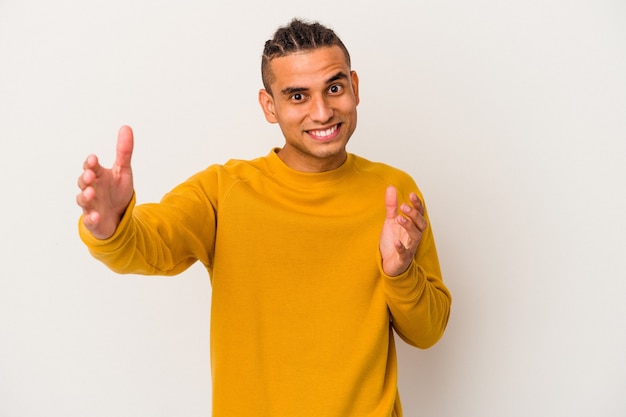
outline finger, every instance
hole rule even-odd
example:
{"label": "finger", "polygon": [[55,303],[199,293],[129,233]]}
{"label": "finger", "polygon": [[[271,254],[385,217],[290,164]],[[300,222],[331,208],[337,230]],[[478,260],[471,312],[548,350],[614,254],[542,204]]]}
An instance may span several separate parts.
{"label": "finger", "polygon": [[[406,204],[402,204],[400,209],[411,221],[412,225],[416,227],[420,233],[427,227],[427,223],[422,213],[417,209]],[[405,229],[410,232],[410,230],[406,227],[407,225],[403,223],[405,225]]]}
{"label": "finger", "polygon": [[[97,156],[92,154],[87,157],[83,165],[83,173],[81,176],[84,181],[88,182],[87,185],[94,182],[102,173],[105,168],[101,165]],[[84,175],[87,174],[87,176]]]}
{"label": "finger", "polygon": [[398,239],[395,243],[395,247],[398,254],[402,256],[403,255],[408,251],[408,248],[399,240]]}
{"label": "finger", "polygon": [[415,193],[411,193],[409,197],[412,205],[413,205],[413,207],[417,209],[419,213],[423,216],[425,212],[424,209],[423,203]]}
{"label": "finger", "polygon": [[90,169],[86,169],[78,178],[78,186],[81,190],[85,190],[85,188],[93,184],[94,181],[96,177],[94,172]]}
{"label": "finger", "polygon": [[84,162],[83,167],[84,170],[91,169],[93,169],[99,165],[99,164],[97,156],[92,154],[87,157]]}
{"label": "finger", "polygon": [[134,137],[132,129],[128,126],[122,126],[119,131],[117,140],[116,153],[116,159],[115,163],[118,167],[123,168],[130,169],[131,165],[131,160],[134,144]]}
{"label": "finger", "polygon": [[394,186],[389,186],[386,190],[385,198],[386,212],[386,219],[392,219],[396,218],[398,211],[397,192]]}
{"label": "finger", "polygon": [[425,211],[424,206],[422,202],[416,193],[412,192],[409,197],[411,204],[418,215],[413,219],[415,223],[421,231],[425,230],[427,226],[427,222],[425,218]]}
{"label": "finger", "polygon": [[405,265],[402,269],[402,271],[406,270],[412,259],[414,254],[414,250],[410,248],[405,246],[399,239],[394,245],[399,258],[404,266]]}
{"label": "finger", "polygon": [[83,224],[86,226],[88,230],[93,231],[99,222],[100,218],[100,216],[98,212],[92,211],[84,211],[83,220]]}
{"label": "finger", "polygon": [[90,210],[93,208],[93,204],[95,197],[95,191],[92,187],[88,186],[77,195],[76,200],[79,206],[85,210]]}
{"label": "finger", "polygon": [[397,218],[397,223],[405,230],[406,234],[401,241],[404,246],[407,250],[412,250],[417,247],[422,236],[422,232],[413,220],[403,216],[399,215]]}

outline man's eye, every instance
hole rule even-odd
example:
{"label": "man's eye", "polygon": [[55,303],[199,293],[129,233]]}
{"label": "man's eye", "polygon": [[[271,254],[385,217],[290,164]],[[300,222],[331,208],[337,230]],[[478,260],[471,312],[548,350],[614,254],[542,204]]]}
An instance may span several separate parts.
{"label": "man's eye", "polygon": [[292,95],[292,100],[297,101],[302,101],[303,99],[303,95],[299,93],[297,93]]}
{"label": "man's eye", "polygon": [[334,94],[338,93],[342,91],[342,86],[338,85],[332,85],[331,87],[330,85],[329,92],[333,94]]}

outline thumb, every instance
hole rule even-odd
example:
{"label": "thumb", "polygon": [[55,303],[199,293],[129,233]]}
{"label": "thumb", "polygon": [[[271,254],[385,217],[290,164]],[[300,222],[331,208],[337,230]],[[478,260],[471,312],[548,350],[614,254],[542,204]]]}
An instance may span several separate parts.
{"label": "thumb", "polygon": [[121,168],[125,168],[130,169],[131,165],[131,160],[134,144],[134,137],[132,129],[128,126],[122,126],[119,131],[117,141],[116,154],[116,158],[115,165]]}
{"label": "thumb", "polygon": [[397,216],[398,212],[397,191],[395,187],[389,186],[386,190],[385,198],[386,212],[386,219],[393,219]]}

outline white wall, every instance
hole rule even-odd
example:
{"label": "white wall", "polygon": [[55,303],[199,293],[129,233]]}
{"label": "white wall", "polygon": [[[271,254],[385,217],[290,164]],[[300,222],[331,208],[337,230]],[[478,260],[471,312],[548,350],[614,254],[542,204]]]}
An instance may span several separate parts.
{"label": "white wall", "polygon": [[262,155],[282,142],[277,127],[265,123],[255,97],[260,84],[259,57],[264,41],[293,15],[317,19],[335,28],[351,50],[361,81],[360,123],[349,150],[399,166],[414,175],[427,198],[446,280],[454,295],[453,313],[446,335],[436,347],[424,352],[401,345],[401,391],[407,416],[449,417],[580,416],[626,416],[626,302],[625,250],[626,213],[626,3],[618,0],[470,1],[459,0],[366,2],[321,0],[297,7],[290,0],[209,2],[193,1],[110,0],[106,2],[0,0],[0,213],[0,417],[71,416],[207,416],[210,412],[210,374],[208,353],[210,286],[205,272],[197,266],[177,278],[118,277],[89,257],[77,236],[76,180],[86,154],[97,152],[108,165],[113,159],[116,133],[120,124],[130,123],[136,131],[135,173],[139,201],[155,201],[169,188],[210,163]]}

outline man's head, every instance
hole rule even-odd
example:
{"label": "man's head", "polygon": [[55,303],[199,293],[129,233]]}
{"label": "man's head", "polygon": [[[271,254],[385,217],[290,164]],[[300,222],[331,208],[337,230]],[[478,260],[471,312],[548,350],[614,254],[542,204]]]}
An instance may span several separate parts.
{"label": "man's head", "polygon": [[327,171],[338,167],[347,159],[346,145],[355,129],[357,121],[358,89],[358,75],[351,69],[349,55],[344,45],[332,31],[318,24],[308,24],[294,19],[287,27],[279,29],[273,39],[266,43],[263,59],[263,72],[265,88],[259,91],[259,101],[267,121],[279,124],[285,140],[285,145],[277,154],[290,167],[299,171],[314,172]]}
{"label": "man's head", "polygon": [[318,23],[308,23],[294,18],[287,26],[279,28],[275,33],[272,39],[266,41],[263,52],[261,68],[262,74],[262,79],[265,90],[272,94],[271,85],[274,79],[270,64],[273,59],[286,56],[295,53],[309,51],[324,47],[338,46],[342,50],[349,68],[351,67],[351,62],[349,52],[341,40],[334,31]]}

